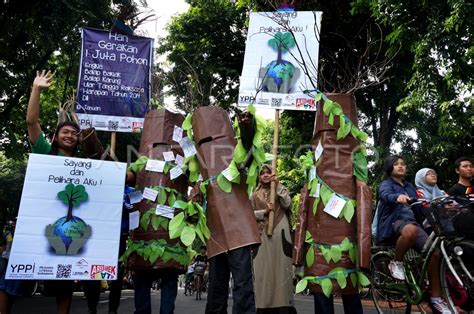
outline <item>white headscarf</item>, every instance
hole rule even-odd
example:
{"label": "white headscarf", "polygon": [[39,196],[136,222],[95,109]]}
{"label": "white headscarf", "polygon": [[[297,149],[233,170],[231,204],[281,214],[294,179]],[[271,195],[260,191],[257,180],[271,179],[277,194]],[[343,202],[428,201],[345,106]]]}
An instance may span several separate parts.
{"label": "white headscarf", "polygon": [[416,173],[415,180],[415,184],[417,188],[418,189],[422,192],[425,199],[430,200],[431,200],[437,197],[445,195],[439,188],[436,183],[434,186],[433,186],[427,183],[426,180],[426,173],[427,175],[428,171],[431,171],[436,172],[432,169],[428,168],[422,168]]}

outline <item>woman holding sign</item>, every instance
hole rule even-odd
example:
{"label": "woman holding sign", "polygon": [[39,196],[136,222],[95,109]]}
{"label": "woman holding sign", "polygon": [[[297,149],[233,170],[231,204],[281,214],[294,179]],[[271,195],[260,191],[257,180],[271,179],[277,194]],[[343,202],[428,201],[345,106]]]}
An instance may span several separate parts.
{"label": "woman holding sign", "polygon": [[[79,138],[80,128],[76,123],[68,121],[59,123],[55,131],[52,143],[51,144],[47,141],[39,123],[40,105],[40,98],[41,92],[51,86],[54,75],[49,71],[44,71],[38,72],[34,80],[31,93],[28,104],[26,121],[29,139],[32,153],[65,156],[73,157],[76,153],[79,142]],[[55,280],[51,281],[45,281],[45,290],[44,294],[48,296],[56,296],[57,312],[62,314],[69,313],[71,305],[73,290],[73,281],[69,280],[58,281]]]}
{"label": "woman holding sign", "polygon": [[[252,204],[259,227],[262,243],[254,260],[255,284],[256,301],[257,313],[297,313],[294,307],[293,290],[293,283],[292,248],[290,233],[289,214],[291,206],[291,199],[287,189],[282,184],[278,183],[276,176],[272,174],[272,168],[268,165],[263,165],[259,177],[259,183],[252,197]],[[274,225],[273,236],[268,236],[266,232],[268,224],[268,214],[274,209]],[[271,181],[276,181],[277,185],[276,191],[277,201],[274,207],[270,202]],[[269,287],[274,287],[274,289],[269,289]]]}

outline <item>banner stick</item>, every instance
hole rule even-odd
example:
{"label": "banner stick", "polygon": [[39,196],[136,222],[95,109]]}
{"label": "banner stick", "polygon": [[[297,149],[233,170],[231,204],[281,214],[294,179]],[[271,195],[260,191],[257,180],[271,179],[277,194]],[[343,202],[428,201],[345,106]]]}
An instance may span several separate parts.
{"label": "banner stick", "polygon": [[[277,156],[278,152],[279,132],[279,124],[280,110],[276,108],[275,113],[274,135],[272,153],[274,157],[272,161],[272,175],[277,174]],[[268,236],[272,236],[273,234],[274,216],[274,212],[276,200],[276,190],[277,186],[275,181],[271,181],[270,197],[270,201],[272,205],[273,209],[269,214],[267,234]]]}
{"label": "banner stick", "polygon": [[114,161],[116,156],[115,157],[116,140],[116,133],[117,132],[113,131],[111,133],[111,143],[110,152],[110,156]]}

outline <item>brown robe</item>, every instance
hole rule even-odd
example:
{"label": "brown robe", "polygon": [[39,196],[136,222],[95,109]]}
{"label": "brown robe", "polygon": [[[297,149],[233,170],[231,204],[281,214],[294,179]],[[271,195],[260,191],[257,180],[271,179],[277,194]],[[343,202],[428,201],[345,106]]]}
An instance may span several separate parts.
{"label": "brown robe", "polygon": [[[294,263],[301,265],[309,245],[304,244],[305,232],[309,230],[315,243],[334,245],[340,244],[346,237],[350,242],[358,244],[360,265],[367,268],[370,257],[370,222],[371,208],[370,189],[363,182],[357,181],[353,175],[353,167],[352,154],[357,150],[359,143],[350,133],[343,139],[337,141],[336,136],[339,125],[339,118],[335,117],[333,126],[329,125],[328,118],[323,111],[323,103],[319,102],[317,111],[312,143],[314,150],[320,141],[325,150],[317,165],[317,170],[319,177],[336,192],[349,198],[359,201],[354,215],[350,224],[343,218],[335,218],[324,212],[324,205],[322,201],[319,202],[315,216],[312,211],[314,198],[308,196],[308,192],[306,187],[302,190],[294,248]],[[350,261],[348,252],[343,252],[340,262],[326,262],[320,250],[316,249],[314,262],[311,267],[305,266],[305,276],[325,276],[333,269],[337,267],[342,267],[346,269],[353,269],[358,266]],[[328,98],[340,104],[343,111],[356,126],[357,124],[357,116],[355,98],[349,94],[329,94]],[[353,294],[358,292],[357,287],[353,287],[351,280],[347,280],[347,287],[341,291],[336,280],[332,280],[334,293]],[[316,284],[310,284],[310,288],[317,292],[321,292],[321,287]]]}
{"label": "brown robe", "polygon": [[246,246],[260,243],[260,238],[251,203],[246,191],[245,176],[242,176],[240,184],[233,184],[231,193],[224,192],[217,186],[216,176],[228,167],[231,160],[236,141],[232,125],[227,113],[221,107],[208,106],[195,109],[192,119],[192,125],[201,173],[204,180],[211,179],[207,189],[207,223],[212,235],[207,244],[209,258],[228,251]]}

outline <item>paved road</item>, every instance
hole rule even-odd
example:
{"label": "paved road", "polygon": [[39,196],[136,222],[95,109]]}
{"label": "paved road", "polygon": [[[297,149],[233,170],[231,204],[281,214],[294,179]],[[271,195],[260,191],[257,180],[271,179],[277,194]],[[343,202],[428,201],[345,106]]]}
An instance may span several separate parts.
{"label": "paved road", "polygon": [[[54,298],[43,297],[39,295],[29,298],[18,299],[13,309],[13,314],[49,314],[55,312]],[[194,313],[192,314],[204,313],[206,301],[206,294],[203,294],[202,300],[196,300],[190,296],[184,296],[183,290],[179,290],[176,305],[175,314],[183,314]],[[302,296],[298,295],[296,298],[296,306],[298,313],[314,313],[313,296]],[[121,305],[118,312],[122,314],[133,313],[134,309],[133,298],[133,290],[123,290]],[[87,313],[87,305],[82,292],[78,292],[74,294],[71,314],[82,314]],[[101,294],[101,299],[98,308],[98,313],[108,313],[108,292]],[[152,307],[154,313],[159,313],[160,295],[159,291],[152,291]],[[363,302],[364,304],[364,313],[377,313],[372,306],[371,301],[367,300]],[[336,299],[336,313],[344,313],[340,301]],[[228,313],[231,313],[232,300],[230,297],[229,303]]]}

